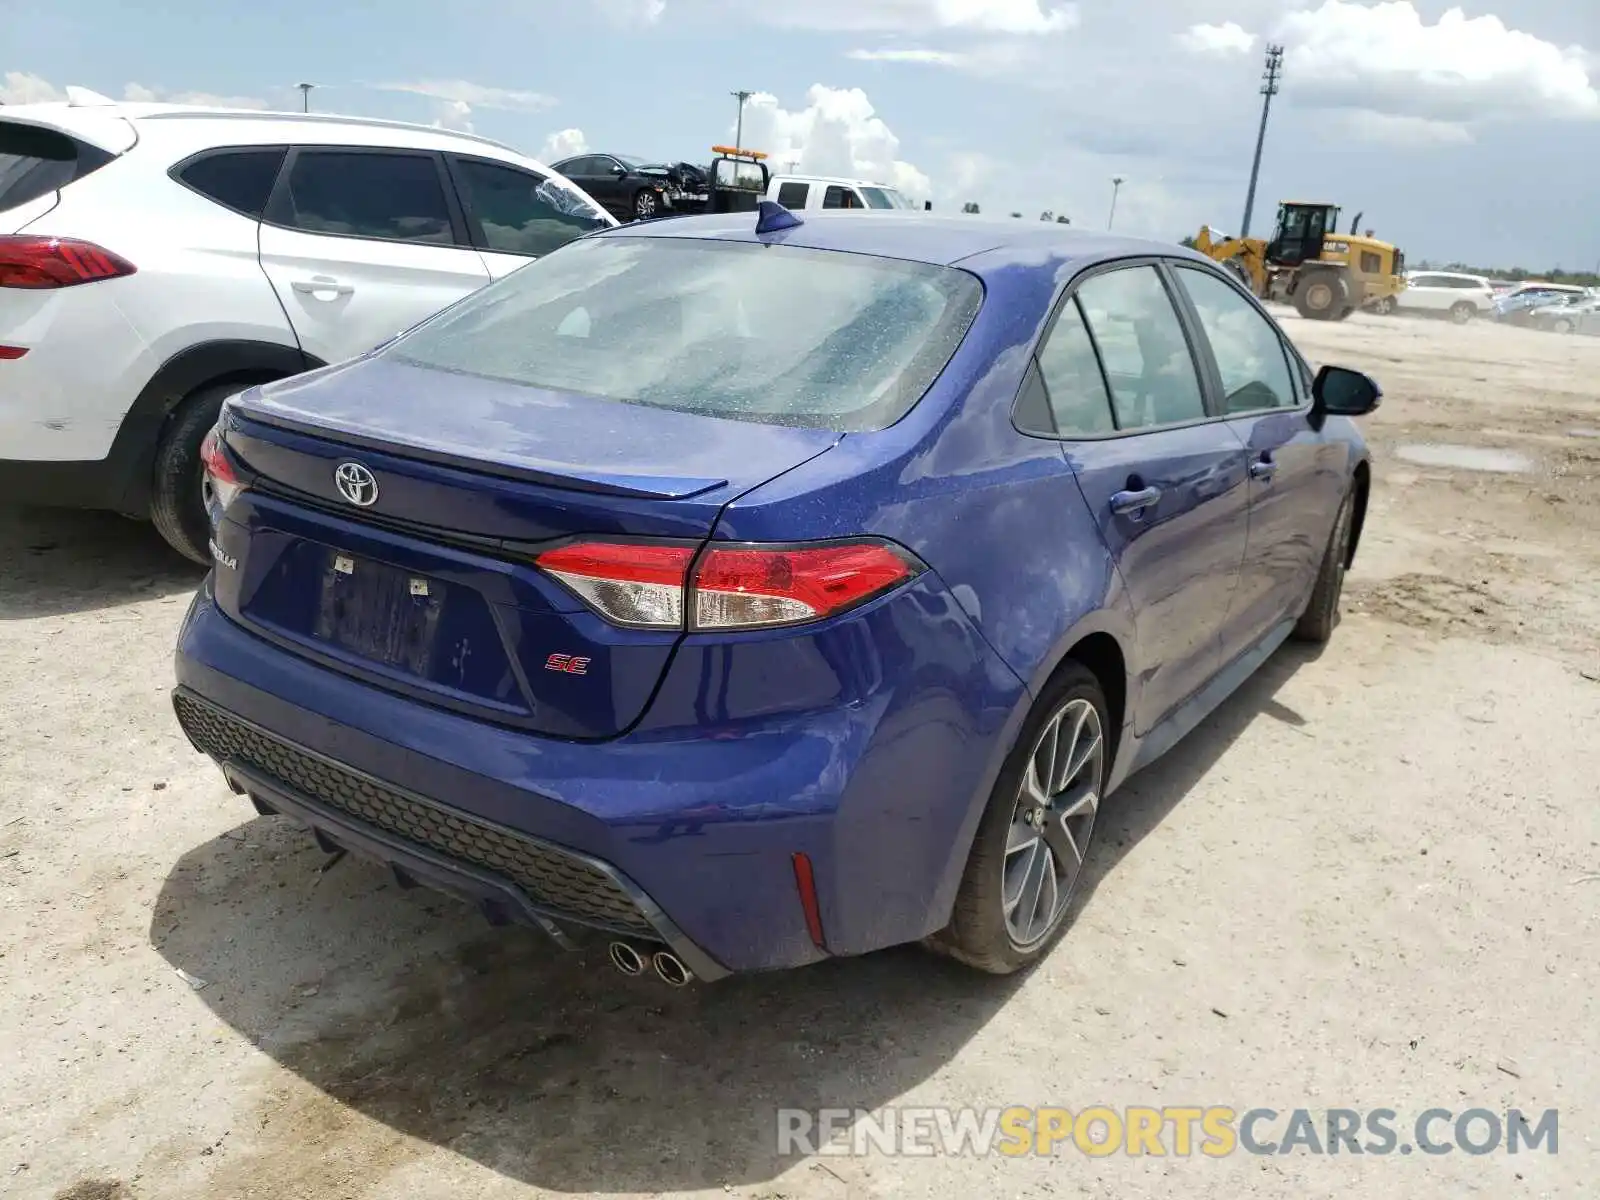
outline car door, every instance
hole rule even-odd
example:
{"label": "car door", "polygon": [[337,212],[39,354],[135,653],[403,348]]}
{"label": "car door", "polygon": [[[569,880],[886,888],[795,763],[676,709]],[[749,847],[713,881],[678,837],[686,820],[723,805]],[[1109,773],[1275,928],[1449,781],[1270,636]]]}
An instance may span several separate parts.
{"label": "car door", "polygon": [[498,278],[594,229],[612,226],[590,198],[557,180],[501,162],[471,156],[449,155],[446,160],[464,211],[469,236],[492,277]]}
{"label": "car door", "polygon": [[1438,286],[1437,277],[1430,275],[1421,275],[1412,278],[1400,295],[1404,307],[1425,311],[1434,311],[1440,308],[1439,300],[1443,290]]}
{"label": "car door", "polygon": [[1171,268],[1203,334],[1203,356],[1226,414],[1226,423],[1246,449],[1249,505],[1247,542],[1237,588],[1219,633],[1224,663],[1251,649],[1286,618],[1298,616],[1319,566],[1342,495],[1344,452],[1309,424],[1310,403],[1300,363],[1258,303],[1219,273],[1196,264],[1180,263]]}
{"label": "car door", "polygon": [[1247,503],[1245,452],[1227,424],[1211,418],[1191,340],[1162,272],[1150,261],[1100,271],[1083,280],[1064,304],[1038,355],[1039,371],[1069,463],[1120,574],[1137,626],[1140,689],[1133,712],[1137,733],[1145,733],[1210,679],[1219,666],[1217,630],[1229,607],[1246,547]]}
{"label": "car door", "polygon": [[360,355],[490,281],[483,259],[470,245],[440,157],[433,153],[388,149],[303,147],[292,151],[267,208],[260,231],[259,257],[305,353],[329,363]]}

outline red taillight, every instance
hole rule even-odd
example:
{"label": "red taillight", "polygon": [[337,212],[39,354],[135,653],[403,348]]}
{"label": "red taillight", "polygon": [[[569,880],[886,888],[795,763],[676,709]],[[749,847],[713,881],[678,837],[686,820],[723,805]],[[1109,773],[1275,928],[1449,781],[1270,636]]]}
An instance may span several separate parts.
{"label": "red taillight", "polygon": [[28,353],[28,348],[6,345],[0,345],[0,361],[13,361],[21,358]]}
{"label": "red taillight", "polygon": [[535,561],[544,570],[559,579],[601,615],[616,624],[639,628],[678,629],[684,627],[684,579],[695,554],[693,546],[588,542],[571,544],[540,554]]}
{"label": "red taillight", "polygon": [[916,574],[918,569],[907,555],[881,542],[858,542],[806,547],[714,546],[705,550],[689,579],[694,548],[668,544],[589,542],[572,544],[538,555],[537,565],[566,584],[601,615],[616,624],[640,628],[682,629],[687,615],[696,630],[736,630],[797,624],[834,615],[860,604]]}
{"label": "red taillight", "polygon": [[73,239],[23,235],[0,236],[0,287],[22,289],[54,289],[135,274],[136,268],[122,257],[93,243]]}
{"label": "red taillight", "polygon": [[218,431],[214,427],[203,440],[200,452],[200,458],[205,481],[221,508],[226,509],[245,487],[224,451]]}
{"label": "red taillight", "polygon": [[731,629],[781,625],[818,619],[851,608],[914,574],[908,559],[882,543],[866,542],[827,546],[777,549],[757,547],[708,548],[697,568],[694,586],[694,625],[700,629]]}

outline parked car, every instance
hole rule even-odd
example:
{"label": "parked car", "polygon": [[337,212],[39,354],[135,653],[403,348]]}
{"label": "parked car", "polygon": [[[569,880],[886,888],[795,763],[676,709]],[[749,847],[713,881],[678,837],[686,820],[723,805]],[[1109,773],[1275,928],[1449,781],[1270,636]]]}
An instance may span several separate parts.
{"label": "parked car", "polygon": [[1333,366],[1314,373],[1265,310],[1215,264],[1174,246],[1029,224],[859,213],[803,220],[772,204],[759,212],[641,223],[576,241],[352,363],[252,389],[230,401],[208,446],[216,561],[178,635],[175,710],[186,734],[260,810],[299,817],[322,839],[477,903],[493,921],[524,920],[566,938],[598,929],[619,968],[683,983],[924,939],[973,967],[1007,973],[1037,958],[1063,927],[1104,796],[1192,728],[1291,636],[1327,641],[1368,508],[1369,455],[1351,420],[1379,403],[1371,379]]}
{"label": "parked car", "polygon": [[1448,272],[1415,272],[1408,274],[1406,287],[1392,299],[1393,310],[1420,315],[1446,316],[1458,324],[1465,323],[1477,317],[1491,315],[1494,305],[1494,295],[1490,281],[1486,277]]}
{"label": "parked car", "polygon": [[831,209],[858,209],[882,211],[912,210],[917,207],[902,192],[891,186],[852,179],[791,175],[773,175],[766,195],[792,211]]}
{"label": "parked car", "polygon": [[589,230],[616,224],[568,182],[533,160],[484,138],[385,121],[112,102],[75,88],[69,103],[5,107],[0,118],[0,375],[0,496],[13,501],[112,509],[153,520],[167,541],[197,561],[210,562],[198,448],[226,396],[249,386],[357,355],[498,277]]}
{"label": "parked car", "polygon": [[1494,305],[1495,320],[1515,325],[1527,325],[1533,309],[1554,302],[1565,302],[1573,298],[1581,298],[1587,294],[1587,289],[1578,286],[1535,282],[1518,284],[1497,298]]}
{"label": "parked car", "polygon": [[553,168],[575,183],[621,221],[644,220],[677,213],[699,211],[707,202],[707,179],[703,167],[684,162],[674,164],[654,163],[633,156],[602,154],[584,154],[555,163]]}
{"label": "parked car", "polygon": [[1600,300],[1592,296],[1581,296],[1565,301],[1547,304],[1531,309],[1528,314],[1528,325],[1544,331],[1563,334],[1576,333],[1588,335],[1600,335]]}

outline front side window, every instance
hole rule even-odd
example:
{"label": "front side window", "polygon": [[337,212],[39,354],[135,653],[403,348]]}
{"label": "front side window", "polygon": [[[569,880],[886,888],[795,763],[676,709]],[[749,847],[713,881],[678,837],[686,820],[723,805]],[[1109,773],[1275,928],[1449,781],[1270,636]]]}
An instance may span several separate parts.
{"label": "front side window", "polygon": [[1104,434],[1114,430],[1110,399],[1095,349],[1076,300],[1068,298],[1054,327],[1037,356],[1056,432],[1065,437]]}
{"label": "front side window", "polygon": [[1211,273],[1187,267],[1177,267],[1176,274],[1194,306],[1216,362],[1222,382],[1226,411],[1231,414],[1280,407],[1295,407],[1297,399],[1281,339],[1272,323],[1234,287]]}
{"label": "front side window", "polygon": [[909,202],[892,189],[876,187],[862,187],[861,192],[869,208],[884,210],[910,207]]}
{"label": "front side window", "polygon": [[963,340],[983,298],[979,280],[956,268],[793,247],[658,237],[607,236],[573,243],[491,285],[395,343],[388,352],[415,364],[628,403],[771,424],[852,431],[886,427],[910,409],[925,393]]}
{"label": "front side window", "polygon": [[429,155],[327,151],[300,151],[290,169],[283,223],[306,232],[440,245],[453,244],[451,222],[436,159]]}
{"label": "front side window", "polygon": [[483,249],[527,256],[544,255],[583,234],[609,224],[579,192],[558,183],[509,166],[472,159],[456,159],[455,166],[464,201],[482,229]]}
{"label": "front side window", "polygon": [[1077,297],[1100,352],[1120,430],[1199,420],[1206,416],[1199,376],[1179,318],[1157,269],[1150,265],[1115,270],[1091,277],[1078,289]]}

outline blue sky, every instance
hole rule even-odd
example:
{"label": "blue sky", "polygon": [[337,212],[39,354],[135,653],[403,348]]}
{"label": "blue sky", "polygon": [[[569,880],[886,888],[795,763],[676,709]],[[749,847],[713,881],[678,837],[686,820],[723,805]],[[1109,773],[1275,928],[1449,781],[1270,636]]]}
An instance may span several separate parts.
{"label": "blue sky", "polygon": [[71,83],[119,97],[218,98],[276,107],[298,106],[297,80],[316,81],[315,108],[466,126],[537,154],[562,130],[560,145],[696,159],[732,132],[735,87],[762,92],[747,111],[747,143],[813,170],[893,180],[947,208],[975,199],[989,212],[1065,212],[1081,225],[1104,225],[1113,175],[1125,175],[1117,227],[1171,239],[1207,223],[1237,231],[1255,131],[1261,51],[1269,38],[1288,46],[1284,85],[1269,136],[1256,216],[1258,232],[1278,198],[1331,199],[1418,258],[1593,269],[1600,259],[1600,5],[1543,0],[1493,0],[1459,9],[1437,0],[1077,0],[804,0],[780,7],[727,0],[463,0],[449,7],[406,0],[282,0],[270,8],[237,0],[128,6],[103,0],[10,1],[0,68],[7,102],[44,97]]}

